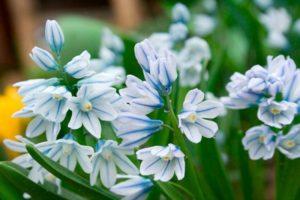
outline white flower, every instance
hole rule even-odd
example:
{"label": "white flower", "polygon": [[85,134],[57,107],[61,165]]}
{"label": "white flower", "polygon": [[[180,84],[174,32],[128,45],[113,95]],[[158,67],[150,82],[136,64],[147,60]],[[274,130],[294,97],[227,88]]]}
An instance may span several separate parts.
{"label": "white flower", "polygon": [[254,0],[255,4],[259,7],[263,9],[265,9],[272,5],[273,1],[274,0]]}
{"label": "white flower", "polygon": [[150,41],[150,42],[153,47],[158,53],[167,49],[168,50],[172,48],[174,44],[169,33],[159,32],[158,33],[154,33],[150,35],[150,37],[146,40]]}
{"label": "white flower", "polygon": [[268,33],[267,42],[270,47],[273,48],[279,49],[287,47],[288,43],[288,41],[284,34],[281,34],[283,33],[273,31],[273,32]]}
{"label": "white flower", "polygon": [[148,114],[154,110],[157,109],[161,108],[163,105],[163,101],[156,90],[151,87],[150,84],[145,81],[142,81],[136,77],[131,75],[127,75],[126,85],[127,87],[120,90],[120,94],[126,102],[130,105],[130,112],[136,113],[139,114]]}
{"label": "white flower", "polygon": [[117,179],[117,167],[122,171],[127,174],[132,174],[134,175],[139,173],[138,168],[137,170],[136,166],[125,156],[129,154],[133,154],[133,152],[123,148],[118,145],[117,142],[110,140],[105,141],[101,140],[96,144],[96,151],[93,155],[91,159],[92,165],[92,171],[90,175],[90,184],[95,185],[100,171],[100,175],[101,181],[105,187],[109,188],[115,184]]}
{"label": "white flower", "polygon": [[184,48],[178,53],[178,57],[180,77],[180,84],[183,86],[190,86],[192,87],[196,85],[200,82],[201,73],[202,69],[202,62],[206,62],[210,59],[211,55],[209,47],[206,41],[200,38],[196,37],[189,38],[191,39],[186,40]]}
{"label": "white flower", "polygon": [[249,150],[249,155],[252,160],[262,159],[266,160],[271,158],[274,154],[275,149],[275,145],[276,135],[270,129],[270,128],[264,125],[260,125],[262,126],[257,126],[250,129],[246,132],[246,134],[242,140],[245,150]]}
{"label": "white flower", "polygon": [[222,106],[218,101],[209,100],[203,101],[204,97],[203,92],[197,89],[193,89],[188,92],[186,96],[183,104],[183,108],[182,112],[178,115],[179,123],[179,127],[189,140],[194,143],[200,143],[202,136],[209,138],[213,137],[217,133],[218,127],[216,123],[212,121],[206,119],[212,119],[220,115],[221,110]]}
{"label": "white flower", "polygon": [[105,87],[81,86],[77,93],[77,96],[70,99],[70,103],[72,114],[72,116],[68,126],[73,129],[78,129],[83,125],[90,134],[99,139],[101,135],[101,125],[99,119],[106,121],[111,121],[115,119],[117,115],[116,111],[113,107],[109,99],[115,95],[115,89],[110,87]]}
{"label": "white flower", "polygon": [[181,23],[174,23],[176,24],[172,24],[169,28],[169,32],[170,36],[173,41],[180,41],[185,39],[188,33],[188,29],[185,24]]}
{"label": "white flower", "polygon": [[279,9],[273,8],[269,8],[266,13],[261,15],[260,18],[261,23],[266,27],[269,32],[273,32],[274,31],[278,33],[284,33],[288,31],[290,27],[291,23],[291,18],[286,9],[284,8],[277,8]]}
{"label": "white flower", "polygon": [[297,104],[290,102],[285,101],[277,102],[275,101],[271,98],[266,101],[262,102],[259,106],[258,113],[258,117],[261,121],[270,126],[276,127],[277,128],[281,128],[286,125],[290,124],[293,120],[295,115],[297,112]]}
{"label": "white flower", "polygon": [[56,53],[58,55],[60,55],[62,48],[64,44],[64,36],[62,31],[58,23],[54,20],[47,20],[46,23],[45,32],[45,36],[46,40],[50,47],[52,51]]}
{"label": "white flower", "polygon": [[300,72],[299,70],[295,70],[297,71],[286,80],[288,80],[283,89],[283,94],[284,100],[288,101],[289,102],[293,102],[298,104],[299,106],[300,98],[300,86],[299,88],[300,80]]}
{"label": "white flower", "polygon": [[88,146],[81,145],[76,142],[71,134],[69,133],[70,134],[66,134],[63,138],[50,143],[51,142],[47,142],[46,141],[45,146],[47,146],[47,144],[51,145],[51,150],[47,150],[49,151],[45,155],[49,157],[56,162],[59,161],[60,165],[61,165],[67,168],[72,171],[74,171],[77,163],[78,162],[84,172],[89,173],[91,173],[92,168],[91,165],[89,156],[93,154],[94,152],[93,148]]}
{"label": "white flower", "polygon": [[148,72],[149,74],[150,70],[150,62],[152,62],[157,59],[158,56],[156,51],[149,40],[146,39],[141,42],[137,43],[134,48],[135,56],[138,62],[144,71]]}
{"label": "white flower", "polygon": [[225,106],[220,99],[216,97],[213,93],[209,92],[206,93],[206,99],[208,100],[212,100],[217,101],[219,102],[221,107],[220,110],[220,115],[218,116],[226,116],[227,112],[227,110]]}
{"label": "white flower", "polygon": [[158,132],[162,127],[163,122],[160,120],[155,120],[151,119],[144,115],[140,115],[126,112],[123,112],[118,115],[117,119],[113,121],[114,132],[115,131],[117,135],[117,136],[123,139],[121,146],[129,148],[134,148],[143,144],[156,132]]}
{"label": "white flower", "polygon": [[202,36],[206,36],[212,33],[214,30],[216,26],[216,22],[214,18],[209,16],[210,15],[201,14],[197,14],[199,15],[196,15],[193,23],[194,29],[197,35]]}
{"label": "white flower", "polygon": [[188,9],[184,4],[180,3],[176,3],[172,10],[172,20],[177,23],[177,22],[186,23],[188,22],[190,18],[190,14]]}
{"label": "white flower", "polygon": [[54,71],[58,69],[58,65],[54,58],[53,57],[49,52],[38,47],[34,47],[32,50],[32,52],[30,54],[31,59],[42,69],[46,71]]}
{"label": "white flower", "polygon": [[277,140],[277,147],[279,150],[281,152],[291,159],[295,159],[300,157],[300,124],[293,126],[291,130],[285,135],[280,135]]}
{"label": "white flower", "polygon": [[154,180],[159,180],[165,182],[169,181],[174,175],[174,172],[179,180],[183,179],[185,174],[185,166],[184,155],[182,151],[176,146],[170,143],[167,147],[157,146],[142,149],[136,152],[138,160],[143,160],[140,167],[140,171],[142,175],[154,175]]}
{"label": "white flower", "polygon": [[[99,87],[103,87],[112,86],[120,84],[120,82],[123,82],[123,78],[121,78],[121,75],[117,75],[117,73],[105,72],[102,72],[98,73],[89,77],[84,78],[77,82],[78,87],[79,86],[86,85],[86,86],[91,85]],[[114,68],[117,69],[121,69],[119,68]]]}
{"label": "white flower", "polygon": [[36,95],[36,99],[34,105],[33,112],[42,116],[48,120],[54,122],[62,122],[64,119],[68,110],[69,110],[69,104],[68,99],[72,96],[70,92],[63,86],[50,86],[44,90]]}
{"label": "white flower", "polygon": [[57,85],[59,82],[57,78],[52,78],[48,79],[33,79],[25,81],[18,82],[13,85],[15,87],[19,87],[18,92],[22,97],[28,96],[31,97],[32,95],[40,92],[47,88],[48,86]]}
{"label": "white flower", "polygon": [[122,200],[142,200],[146,199],[153,185],[153,184],[150,179],[147,179],[142,177],[136,176],[138,177],[133,177],[130,179],[119,183],[115,185],[110,188],[110,191],[116,194],[123,196]]}
{"label": "white flower", "polygon": [[152,80],[150,83],[153,86],[163,94],[167,94],[171,92],[172,85],[173,83],[177,78],[177,64],[175,56],[174,56],[170,51],[166,50],[162,52],[156,60],[150,63],[150,75],[153,79],[155,83],[153,84]]}
{"label": "white flower", "polygon": [[88,77],[96,73],[94,71],[90,69],[89,65],[90,61],[90,55],[87,51],[83,51],[80,55],[76,56],[69,62],[64,66],[64,70],[71,76],[77,79],[82,79],[80,78]]}
{"label": "white flower", "polygon": [[124,44],[120,37],[119,37],[112,32],[109,28],[105,28],[102,33],[101,42],[102,42],[101,45],[103,47],[105,47],[117,53],[120,53],[124,51]]}
{"label": "white flower", "polygon": [[203,0],[202,5],[208,12],[212,12],[216,10],[217,6],[216,0]]}
{"label": "white flower", "polygon": [[46,134],[46,137],[47,141],[55,141],[61,129],[61,125],[60,122],[53,122],[46,119],[43,116],[34,114],[32,110],[26,107],[21,110],[17,112],[13,115],[13,117],[17,117],[24,118],[34,117],[27,126],[26,131],[26,133],[25,131],[27,137],[32,138],[36,137],[44,133]]}

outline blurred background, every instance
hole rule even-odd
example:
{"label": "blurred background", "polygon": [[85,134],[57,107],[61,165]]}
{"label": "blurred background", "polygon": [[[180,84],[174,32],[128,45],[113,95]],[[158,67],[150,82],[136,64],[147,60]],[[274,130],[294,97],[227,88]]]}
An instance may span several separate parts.
{"label": "blurred background", "polygon": [[[63,54],[63,63],[87,49],[93,58],[97,58],[100,45],[101,34],[104,27],[108,26],[123,39],[125,46],[125,51],[123,55],[123,64],[127,74],[142,75],[133,53],[134,44],[154,32],[168,32],[171,21],[170,13],[173,5],[179,1],[173,0],[84,0],[0,0],[0,136],[0,144],[4,138],[13,138],[17,134],[22,134],[27,123],[27,119],[12,119],[11,114],[20,109],[22,105],[20,98],[17,94],[15,89],[10,86],[14,82],[31,78],[44,77],[45,75],[31,60],[29,56],[31,49],[35,46],[45,47],[44,36],[44,27],[46,19],[56,19],[62,27],[65,37],[65,44]],[[204,14],[212,17],[216,25],[210,33],[200,36],[209,42],[212,54],[212,59],[208,66],[209,78],[207,85],[208,90],[218,96],[226,95],[225,86],[229,79],[230,75],[236,71],[242,72],[256,64],[266,65],[266,56],[271,55],[275,56],[281,54],[288,56],[295,60],[296,64],[300,65],[300,0],[190,0],[180,1],[190,8],[192,15]],[[267,173],[274,171],[273,161],[255,162],[249,161],[246,153],[241,145],[241,135],[237,134],[237,130],[247,130],[249,127],[260,124],[247,112],[228,111],[226,118],[220,120],[220,129],[224,133],[217,140],[227,166],[230,172],[230,179],[236,186],[237,194],[241,196],[242,190],[255,198],[264,196],[264,199],[272,199],[272,191],[265,193],[266,190],[272,190],[274,182],[273,173]],[[285,9],[289,16],[289,21],[278,20],[278,27],[281,23],[289,25],[284,35],[288,43],[283,47],[273,46],[268,39],[269,31],[265,24],[261,22],[260,16],[266,13],[269,7]],[[255,194],[249,194],[239,183],[240,176],[246,175],[236,170],[240,166],[254,171],[253,181],[250,185],[254,187]],[[6,151],[0,146],[0,161],[13,156],[11,152]],[[255,115],[254,109],[251,114]]]}

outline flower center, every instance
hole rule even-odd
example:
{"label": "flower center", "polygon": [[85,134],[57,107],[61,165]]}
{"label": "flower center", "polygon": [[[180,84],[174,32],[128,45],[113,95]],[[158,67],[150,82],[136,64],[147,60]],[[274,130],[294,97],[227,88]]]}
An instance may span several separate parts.
{"label": "flower center", "polygon": [[288,140],[284,142],[284,146],[287,148],[293,148],[296,144],[295,145],[295,141],[292,140]]}
{"label": "flower center", "polygon": [[165,161],[169,161],[171,159],[170,156],[164,156],[161,158]]}
{"label": "flower center", "polygon": [[58,101],[62,99],[62,96],[58,94],[54,94],[53,93],[52,98]]}
{"label": "flower center", "polygon": [[82,107],[83,107],[83,111],[91,111],[93,107],[91,103],[89,102],[85,102]]}
{"label": "flower center", "polygon": [[266,138],[264,135],[260,135],[262,136],[259,136],[259,141],[260,143],[264,143]]}
{"label": "flower center", "polygon": [[188,116],[188,121],[192,122],[193,124],[197,119],[197,117],[195,113],[193,113]]}
{"label": "flower center", "polygon": [[281,113],[281,110],[275,108],[271,108],[270,111],[272,114],[277,115]]}
{"label": "flower center", "polygon": [[71,154],[72,150],[72,146],[70,145],[63,145],[62,151],[63,155],[65,155],[66,156]]}

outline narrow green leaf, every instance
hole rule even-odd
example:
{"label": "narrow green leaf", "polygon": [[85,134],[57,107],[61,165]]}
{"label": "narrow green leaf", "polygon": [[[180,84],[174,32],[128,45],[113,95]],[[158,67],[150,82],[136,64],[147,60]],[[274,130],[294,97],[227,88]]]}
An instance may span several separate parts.
{"label": "narrow green leaf", "polygon": [[[241,175],[241,183],[243,191],[243,195],[245,200],[251,200],[255,199],[253,196],[254,192],[253,187],[253,178],[252,178],[250,169],[249,164],[248,156],[246,152],[243,147],[242,143],[240,142],[239,142],[238,149],[238,162]],[[240,133],[239,141],[240,141],[242,140],[242,134]]]}
{"label": "narrow green leaf", "polygon": [[88,181],[76,174],[63,167],[57,163],[45,156],[41,153],[32,145],[26,145],[27,150],[30,155],[41,165],[47,170],[54,175],[60,179],[65,182],[68,187],[68,189],[89,199],[103,199],[101,200],[110,199],[116,199],[118,198],[109,192],[101,188],[90,187]]}
{"label": "narrow green leaf", "polygon": [[21,192],[30,194],[30,195],[33,199],[37,199],[41,197],[41,193],[43,195],[43,199],[49,200],[52,199],[65,199],[55,194],[41,186],[35,183],[26,177],[23,173],[19,171],[10,164],[6,162],[1,162],[0,165],[0,173],[2,177],[3,177],[9,182],[16,187],[16,189],[20,190]]}
{"label": "narrow green leaf", "polygon": [[212,189],[215,195],[219,199],[226,199],[230,200],[234,199],[233,191],[225,170],[223,163],[216,145],[215,140],[214,140],[203,138],[203,140],[199,146],[199,150],[201,163],[203,168],[204,176],[206,180]]}
{"label": "narrow green leaf", "polygon": [[276,158],[276,199],[279,200],[296,200],[299,195],[300,185],[300,181],[298,177],[300,176],[300,159],[294,160],[290,160],[283,155],[282,154],[278,154]]}
{"label": "narrow green leaf", "polygon": [[183,191],[178,190],[178,187],[175,187],[171,184],[167,182],[162,182],[157,181],[155,184],[162,192],[168,199],[175,200],[190,199],[194,199],[193,197],[184,195],[182,192]]}

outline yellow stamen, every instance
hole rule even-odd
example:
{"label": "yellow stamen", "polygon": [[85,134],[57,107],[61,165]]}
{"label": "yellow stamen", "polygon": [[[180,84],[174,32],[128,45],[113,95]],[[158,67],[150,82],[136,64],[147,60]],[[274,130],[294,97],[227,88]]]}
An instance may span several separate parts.
{"label": "yellow stamen", "polygon": [[284,146],[287,148],[292,148],[297,144],[292,140],[288,140],[284,142]]}
{"label": "yellow stamen", "polygon": [[188,120],[193,123],[197,120],[197,118],[196,114],[193,113],[188,116]]}

